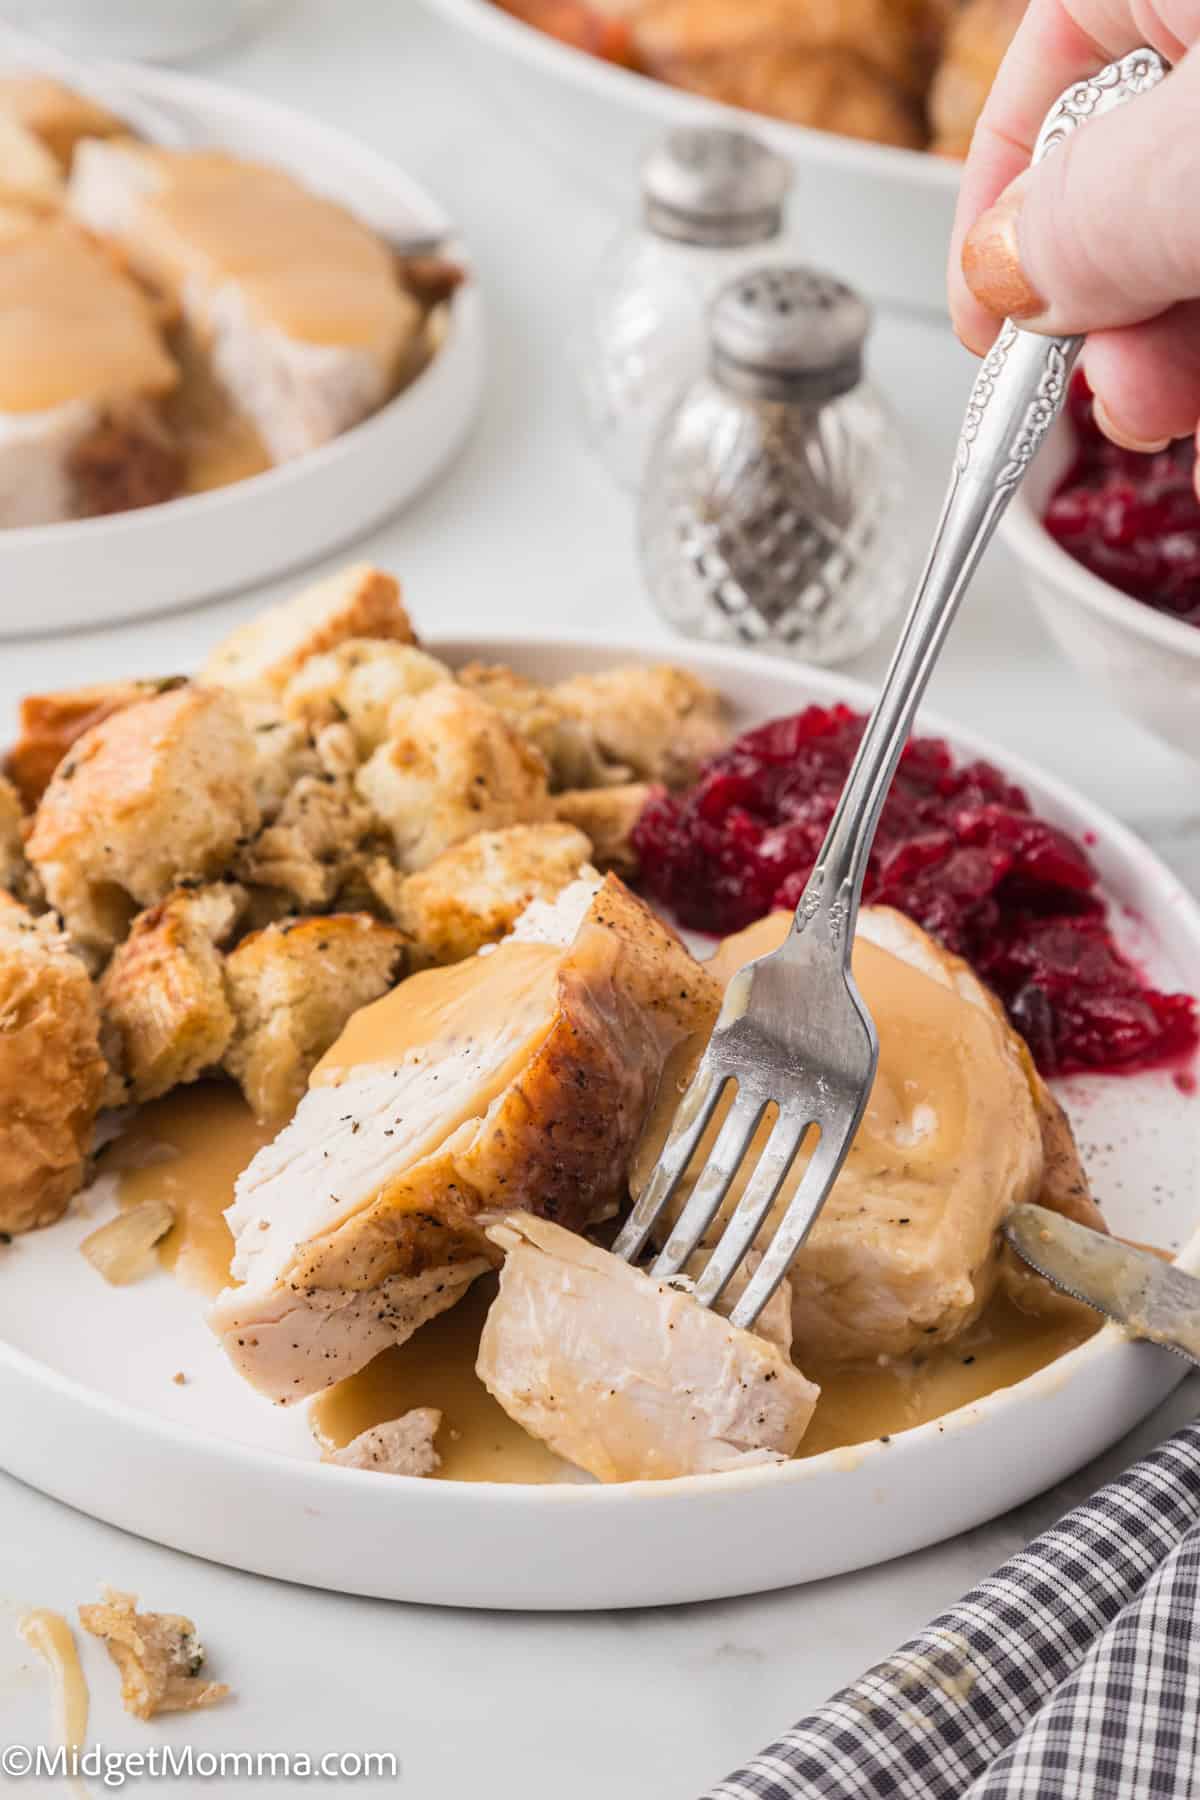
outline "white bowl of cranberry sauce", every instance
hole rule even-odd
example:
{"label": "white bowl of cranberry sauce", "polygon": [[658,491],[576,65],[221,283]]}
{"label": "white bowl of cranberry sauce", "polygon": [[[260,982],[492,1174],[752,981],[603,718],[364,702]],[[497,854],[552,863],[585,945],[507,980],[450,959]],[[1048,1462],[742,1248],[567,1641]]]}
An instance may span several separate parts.
{"label": "white bowl of cranberry sauce", "polygon": [[1069,402],[1011,507],[1003,529],[1045,621],[1063,653],[1107,689],[1116,704],[1166,742],[1200,761],[1200,505],[1190,480],[1194,446],[1185,441],[1154,457],[1121,451],[1104,441],[1092,421],[1090,396],[1081,376],[1076,378]]}

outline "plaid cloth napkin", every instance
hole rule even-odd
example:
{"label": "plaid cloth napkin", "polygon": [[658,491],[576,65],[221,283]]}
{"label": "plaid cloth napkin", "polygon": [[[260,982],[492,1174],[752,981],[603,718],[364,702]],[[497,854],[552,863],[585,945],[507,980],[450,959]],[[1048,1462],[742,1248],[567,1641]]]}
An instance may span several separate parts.
{"label": "plaid cloth napkin", "polygon": [[892,1656],[834,1697],[707,1796],[705,1800],[1052,1800],[1188,1800],[1200,1792],[1200,1427],[1190,1425],[1043,1534]]}

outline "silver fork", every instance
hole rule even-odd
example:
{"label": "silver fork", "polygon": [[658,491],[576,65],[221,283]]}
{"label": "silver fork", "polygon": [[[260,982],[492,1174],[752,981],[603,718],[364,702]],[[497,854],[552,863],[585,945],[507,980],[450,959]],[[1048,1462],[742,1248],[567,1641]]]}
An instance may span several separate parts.
{"label": "silver fork", "polygon": [[[663,1150],[613,1248],[628,1261],[637,1259],[676,1192],[724,1095],[735,1090],[709,1155],[650,1272],[663,1278],[679,1273],[704,1240],[770,1108],[779,1110],[743,1192],[695,1285],[701,1305],[714,1305],[756,1240],[806,1139],[818,1133],[811,1159],[757,1267],[730,1314],[735,1326],[752,1327],[803,1244],[835,1183],[865,1111],[878,1061],[877,1032],[851,972],[851,952],[864,877],[882,806],[918,705],[953,618],[995,527],[1061,406],[1083,340],[1023,334],[1008,320],[977,376],[967,409],[946,499],[914,601],[788,938],[778,950],[747,965],[732,978],[707,1050],[682,1100]],[[1064,92],[1046,118],[1033,155],[1035,163],[1085,123],[1156,85],[1167,71],[1155,52],[1143,48]]]}

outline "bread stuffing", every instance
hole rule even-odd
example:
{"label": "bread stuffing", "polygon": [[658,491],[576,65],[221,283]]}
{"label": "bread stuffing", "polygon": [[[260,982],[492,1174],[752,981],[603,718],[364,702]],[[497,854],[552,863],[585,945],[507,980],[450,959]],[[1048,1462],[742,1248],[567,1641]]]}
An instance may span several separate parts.
{"label": "bread stuffing", "polygon": [[439,684],[420,694],[404,712],[397,729],[364,764],[357,777],[358,793],[388,829],[397,865],[409,872],[425,868],[437,855],[479,832],[547,819],[551,813],[546,761],[501,713],[466,688]]}
{"label": "bread stuffing", "polygon": [[633,842],[633,830],[651,793],[648,783],[623,783],[615,786],[569,790],[554,796],[555,817],[564,824],[577,828],[590,840],[594,865],[605,871],[612,870],[628,880],[636,874],[637,855]]}
{"label": "bread stuffing", "polygon": [[106,957],[127,932],[137,911],[162,899],[185,879],[210,880],[228,871],[239,848],[253,837],[261,820],[254,782],[254,750],[251,735],[235,698],[219,689],[186,685],[127,707],[85,732],[55,771],[34,817],[26,849],[51,905],[58,911],[73,942],[96,959]]}
{"label": "bread stuffing", "polygon": [[78,1606],[80,1624],[87,1633],[103,1641],[120,1674],[122,1706],[133,1717],[146,1721],[165,1713],[196,1710],[216,1704],[231,1694],[226,1684],[209,1680],[203,1673],[207,1657],[192,1621],[180,1615],[138,1611],[137,1596],[104,1586],[102,1601]]}
{"label": "bread stuffing", "polygon": [[96,1119],[109,1079],[109,1068],[101,1049],[100,1007],[85,968],[51,916],[36,919],[9,896],[0,895],[0,1231],[15,1233],[50,1224],[62,1214],[82,1183]]}
{"label": "bread stuffing", "polygon": [[306,659],[283,692],[283,707],[290,717],[303,720],[314,728],[344,721],[349,726],[359,756],[364,759],[391,736],[393,719],[400,719],[399,710],[430,687],[455,680],[448,667],[412,644],[352,637],[331,650]]}
{"label": "bread stuffing", "polygon": [[245,892],[233,884],[217,884],[179,891],[136,917],[127,938],[116,950],[99,983],[100,1003],[117,1042],[116,1064],[134,1102],[149,1101],[219,1065],[233,1035],[235,1019],[227,996],[222,945],[230,941],[245,905]]}
{"label": "bread stuffing", "polygon": [[223,1054],[224,1067],[239,1083],[250,1107],[258,1119],[280,1121],[290,1116],[303,1095],[311,1070],[338,1037],[354,1012],[384,995],[403,971],[408,948],[403,933],[364,914],[335,914],[286,921],[249,934],[225,959],[224,974],[234,1027]]}
{"label": "bread stuffing", "polygon": [[553,698],[579,726],[587,731],[608,763],[640,780],[679,786],[693,779],[701,763],[725,745],[729,732],[726,708],[719,695],[699,678],[682,669],[667,665],[623,667],[562,681],[551,690]]}
{"label": "bread stuffing", "polygon": [[325,578],[238,628],[212,652],[200,676],[205,683],[278,698],[308,659],[331,650],[349,639],[386,640],[410,645],[416,638],[394,577],[368,564],[355,564]]}
{"label": "bread stuffing", "polygon": [[591,844],[583,833],[566,824],[546,823],[479,832],[438,855],[430,864],[401,883],[396,898],[397,916],[422,959],[440,963],[457,962],[508,934],[532,900],[551,901],[581,876],[591,861]]}

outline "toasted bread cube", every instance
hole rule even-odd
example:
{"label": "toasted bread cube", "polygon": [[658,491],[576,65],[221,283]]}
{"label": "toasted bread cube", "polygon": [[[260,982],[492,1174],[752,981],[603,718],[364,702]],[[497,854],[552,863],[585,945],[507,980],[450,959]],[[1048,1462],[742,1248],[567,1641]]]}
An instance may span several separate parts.
{"label": "toasted bread cube", "polygon": [[552,790],[592,787],[621,779],[626,771],[615,769],[600,754],[591,728],[572,715],[548,688],[541,687],[504,666],[473,662],[459,670],[458,680],[503,713],[523,736],[541,752],[547,762]]}
{"label": "toasted bread cube", "polygon": [[24,845],[23,815],[19,796],[13,784],[0,774],[0,889],[27,903],[34,899],[38,884],[26,857]]}
{"label": "toasted bread cube", "polygon": [[694,779],[701,764],[728,742],[729,728],[725,705],[718,692],[693,674],[670,664],[647,667],[630,666],[562,681],[550,689],[553,696],[579,725],[589,730],[603,758],[642,780],[663,782],[670,786],[684,785]]}
{"label": "toasted bread cube", "polygon": [[6,759],[6,772],[18,791],[25,809],[30,812],[36,809],[57,767],[75,742],[86,732],[123,708],[185,684],[182,677],[161,680],[133,680],[103,683],[24,696],[18,712],[19,737]]}
{"label": "toasted bread cube", "polygon": [[629,783],[613,787],[573,790],[555,796],[554,807],[558,819],[581,830],[592,843],[592,862],[603,872],[611,870],[627,878],[636,873],[638,859],[632,843],[632,833],[652,790],[647,783]]}
{"label": "toasted bread cube", "polygon": [[100,982],[101,1008],[119,1043],[118,1067],[127,1080],[131,1099],[144,1103],[194,1079],[219,1063],[234,1032],[234,1017],[226,996],[222,957],[218,947],[231,937],[245,904],[245,893],[233,885],[215,885],[195,890],[179,890],[136,918],[128,936],[115,952]]}
{"label": "toasted bread cube", "polygon": [[317,728],[344,721],[351,731],[360,757],[366,757],[388,737],[394,711],[430,687],[455,678],[443,663],[411,645],[353,638],[320,655],[309,658],[285,689],[282,706],[288,715]]}
{"label": "toasted bread cube", "polygon": [[239,628],[212,653],[201,678],[209,684],[263,693],[278,698],[307,658],[324,653],[350,638],[383,639],[408,644],[416,642],[413,628],[401,600],[399,584],[394,577],[367,564],[355,564],[307,588]]}
{"label": "toasted bread cube", "polygon": [[23,838],[21,828],[23,814],[18,794],[11,782],[0,775],[0,888],[14,893],[24,860]]}
{"label": "toasted bread cube", "polygon": [[321,774],[302,777],[290,792],[276,819],[242,852],[237,865],[238,877],[254,887],[279,889],[294,908],[316,910],[331,904],[356,860],[358,850],[374,826],[374,816],[346,778]]}
{"label": "toasted bread cube", "polygon": [[410,877],[396,867],[388,855],[368,852],[355,863],[339,896],[341,903],[350,905],[349,896],[357,895],[359,905],[372,912],[379,912],[398,923],[404,910],[403,891]]}
{"label": "toasted bread cube", "polygon": [[100,959],[121,940],[138,909],[152,905],[186,880],[205,880],[226,873],[239,846],[255,834],[261,818],[255,792],[254,744],[235,697],[220,690],[186,685],[124,709],[85,733],[56,771],[37,811],[26,851],[71,936],[82,949]]}
{"label": "toasted bread cube", "polygon": [[252,696],[239,696],[239,704],[254,744],[254,783],[256,798],[264,824],[278,816],[295,784],[304,776],[318,773],[321,764],[310,733],[303,724],[286,716],[275,702]]}
{"label": "toasted bread cube", "polygon": [[0,1229],[12,1233],[46,1225],[59,1217],[82,1182],[96,1117],[108,1079],[108,1067],[100,1047],[100,1013],[95,991],[83,965],[49,915],[38,919],[4,894],[0,898]]}
{"label": "toasted bread cube", "polygon": [[184,1616],[137,1611],[137,1596],[103,1586],[101,1603],[79,1605],[78,1614],[83,1630],[103,1640],[121,1676],[121,1698],[126,1712],[145,1721],[161,1713],[192,1710],[213,1704],[229,1695],[228,1686],[205,1679],[201,1674],[206,1658],[193,1622]]}
{"label": "toasted bread cube", "polygon": [[480,831],[546,819],[550,810],[545,760],[502,715],[473,693],[455,685],[438,685],[427,690],[406,708],[394,734],[362,766],[355,781],[359,792],[391,833],[398,865],[409,871],[424,868],[442,851]]}
{"label": "toasted bread cube", "polygon": [[401,974],[406,951],[403,933],[364,914],[334,914],[271,925],[243,939],[225,960],[226,981],[236,1020],[235,1035],[225,1055],[224,1067],[240,1084],[250,1107],[261,1120],[288,1118],[304,1093],[311,1069],[340,1034],[351,1013],[387,992]]}
{"label": "toasted bread cube", "polygon": [[553,901],[588,866],[591,848],[587,837],[570,826],[550,822],[481,832],[441,853],[423,870],[406,878],[398,894],[399,923],[412,937],[422,960],[448,964],[473,955],[482,945],[498,941],[510,931],[528,904],[535,899]]}

